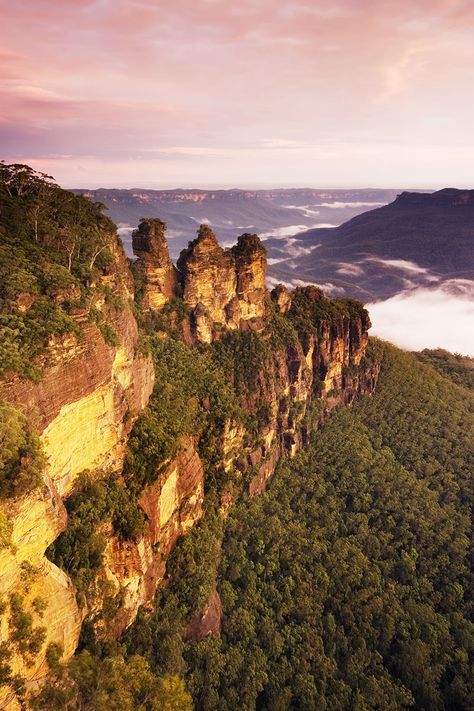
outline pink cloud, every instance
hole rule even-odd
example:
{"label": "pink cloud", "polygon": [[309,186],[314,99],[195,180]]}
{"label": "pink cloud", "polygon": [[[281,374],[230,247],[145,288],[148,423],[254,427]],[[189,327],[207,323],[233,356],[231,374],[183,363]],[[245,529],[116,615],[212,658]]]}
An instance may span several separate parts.
{"label": "pink cloud", "polygon": [[[398,155],[415,145],[450,149],[446,136],[471,145],[472,92],[465,90],[471,84],[474,53],[468,30],[473,21],[472,4],[454,0],[387,0],[344,0],[313,3],[276,0],[243,0],[238,4],[220,0],[109,0],[93,1],[25,0],[17,4],[3,2],[0,35],[0,146],[7,157],[62,155],[129,160],[131,169],[140,155],[151,161],[149,148],[158,148],[157,169],[171,178],[169,152],[174,146],[194,147],[196,165],[201,166],[204,177],[210,178],[208,157],[235,150],[234,181],[244,183],[265,140],[281,141],[270,149],[281,157],[268,165],[268,181],[274,180],[276,168],[279,181],[325,183],[331,150],[343,184],[357,167],[361,182],[378,184],[398,182]],[[390,147],[378,152],[375,165],[367,155],[348,171],[342,153],[350,160],[363,155],[367,145]],[[301,150],[298,161],[285,158],[294,145],[312,146],[305,158]],[[459,181],[467,175],[464,165],[460,165]],[[426,182],[433,180],[432,172],[426,169]],[[113,173],[103,170],[104,180]]]}

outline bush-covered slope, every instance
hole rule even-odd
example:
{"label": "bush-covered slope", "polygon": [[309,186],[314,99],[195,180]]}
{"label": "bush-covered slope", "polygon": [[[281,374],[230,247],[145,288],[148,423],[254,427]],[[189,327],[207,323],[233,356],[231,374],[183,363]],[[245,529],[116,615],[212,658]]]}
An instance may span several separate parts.
{"label": "bush-covered slope", "polygon": [[224,540],[219,586],[224,608],[222,636],[187,646],[188,680],[198,709],[342,709],[471,709],[473,705],[470,664],[474,647],[472,562],[469,558],[472,457],[472,397],[466,392],[414,358],[387,345],[383,347],[383,366],[376,395],[359,402],[352,411],[341,410],[316,434],[311,449],[281,467],[269,491],[252,500],[242,501],[232,512]]}

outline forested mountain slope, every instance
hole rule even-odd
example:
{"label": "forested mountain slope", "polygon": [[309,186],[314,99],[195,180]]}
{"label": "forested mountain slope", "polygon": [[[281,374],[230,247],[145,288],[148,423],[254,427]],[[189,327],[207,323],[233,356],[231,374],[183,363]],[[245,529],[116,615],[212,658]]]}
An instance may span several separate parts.
{"label": "forested mountain slope", "polygon": [[474,390],[474,358],[455,353],[451,353],[443,349],[426,349],[416,354],[419,360],[423,362],[431,365],[437,370],[448,377],[457,384],[465,387],[470,390]]}
{"label": "forested mountain slope", "polygon": [[253,500],[243,501],[232,511],[223,546],[219,580],[224,612],[221,638],[208,639],[187,648],[188,680],[198,709],[394,709],[471,709],[474,703],[471,681],[474,635],[472,599],[473,592],[470,506],[472,502],[472,396],[411,356],[384,344],[382,370],[375,396],[362,398],[351,411],[341,409],[315,436],[310,449],[282,465],[269,490]]}

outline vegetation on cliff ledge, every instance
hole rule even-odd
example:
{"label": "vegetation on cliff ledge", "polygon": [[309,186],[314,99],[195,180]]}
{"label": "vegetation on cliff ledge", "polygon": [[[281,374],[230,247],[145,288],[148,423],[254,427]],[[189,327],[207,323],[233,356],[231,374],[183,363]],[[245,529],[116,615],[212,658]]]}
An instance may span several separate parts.
{"label": "vegetation on cliff ledge", "polygon": [[8,165],[0,161],[0,378],[12,372],[37,380],[41,375],[32,359],[42,353],[51,336],[61,337],[68,333],[78,334],[79,330],[71,314],[79,306],[86,308],[89,294],[94,290],[94,283],[98,276],[107,271],[113,260],[112,251],[116,246],[116,228],[110,219],[103,214],[104,206],[60,188],[51,177],[20,164]]}
{"label": "vegetation on cliff ledge", "polygon": [[[42,483],[42,474],[46,462],[39,438],[32,432],[25,416],[21,411],[8,403],[0,401],[0,499],[6,499],[11,497],[24,495]],[[0,534],[0,548],[3,538]]]}

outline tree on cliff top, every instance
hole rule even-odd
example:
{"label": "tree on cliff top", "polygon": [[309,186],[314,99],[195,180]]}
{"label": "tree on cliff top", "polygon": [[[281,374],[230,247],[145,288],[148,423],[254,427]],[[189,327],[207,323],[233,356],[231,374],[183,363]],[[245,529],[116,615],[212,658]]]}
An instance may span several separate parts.
{"label": "tree on cliff top", "polygon": [[22,164],[7,165],[1,161],[0,166],[0,374],[14,372],[33,379],[40,378],[33,358],[44,350],[51,335],[60,336],[78,330],[70,313],[77,304],[85,307],[101,276],[110,274],[116,248],[116,228],[112,221],[103,214],[104,206],[60,188],[51,177]]}

